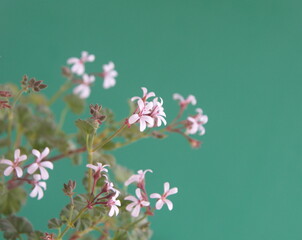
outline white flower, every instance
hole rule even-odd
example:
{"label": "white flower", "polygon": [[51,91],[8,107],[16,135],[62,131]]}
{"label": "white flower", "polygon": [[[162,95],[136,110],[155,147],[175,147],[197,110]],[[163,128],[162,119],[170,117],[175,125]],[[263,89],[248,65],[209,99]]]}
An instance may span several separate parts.
{"label": "white flower", "polygon": [[171,211],[173,208],[173,203],[169,200],[166,198],[169,196],[177,193],[178,192],[178,188],[174,187],[175,188],[170,189],[170,185],[167,181],[165,184],[164,182],[164,191],[163,195],[157,194],[159,193],[154,193],[149,196],[152,198],[158,198],[158,201],[156,203],[156,209],[159,210],[163,207],[164,204],[167,204],[169,210]]}
{"label": "white flower", "polygon": [[116,82],[115,78],[119,75],[118,74],[116,70],[114,70],[115,66],[113,62],[109,62],[108,64],[104,64],[103,67],[103,73],[101,75],[104,79],[103,86],[106,90],[107,89],[111,87],[115,86]]}
{"label": "white flower", "polygon": [[114,196],[108,201],[107,206],[111,207],[110,208],[109,214],[108,214],[111,218],[115,213],[116,217],[119,213],[119,209],[118,206],[121,206],[121,204],[120,200],[115,199],[117,198],[119,194],[118,190],[115,195],[116,196]]}
{"label": "white flower", "polygon": [[20,149],[16,149],[14,153],[14,161],[8,160],[9,159],[4,159],[0,160],[0,163],[8,165],[10,165],[5,169],[4,174],[5,176],[9,176],[13,171],[14,169],[18,178],[22,177],[23,173],[23,171],[21,167],[20,166],[21,162],[26,160],[27,158],[27,156],[25,155],[20,155]]}
{"label": "white flower", "polygon": [[153,92],[149,92],[149,94],[147,88],[143,87],[141,88],[143,92],[143,96],[142,98],[137,96],[131,98],[131,101],[133,101],[141,99],[144,101],[146,101],[148,98],[156,96],[155,95],[155,93]]}
{"label": "white flower", "polygon": [[151,102],[145,104],[142,99],[139,99],[137,103],[138,103],[139,111],[140,112],[136,113],[129,117],[128,123],[131,124],[138,122],[140,123],[140,131],[143,132],[146,128],[148,122],[148,125],[153,126],[154,124],[154,120],[151,116],[147,115],[150,114],[153,107],[153,103]]}
{"label": "white flower", "polygon": [[32,151],[33,155],[35,155],[37,158],[34,163],[29,166],[27,171],[28,171],[29,174],[33,174],[35,172],[39,169],[40,171],[41,177],[43,180],[47,180],[49,177],[49,175],[46,169],[46,168],[53,169],[53,163],[49,161],[42,161],[49,153],[50,151],[48,147],[46,147],[41,154],[37,149],[33,149]]}
{"label": "white flower", "polygon": [[208,121],[208,117],[207,115],[203,115],[203,113],[202,109],[198,108],[197,110],[196,108],[197,115],[196,115],[192,117],[188,117],[187,120],[189,124],[188,125],[186,129],[186,134],[196,134],[199,130],[199,135],[204,135],[205,133],[205,129],[203,125],[207,123]]}
{"label": "white flower", "polygon": [[[161,101],[162,102],[159,102],[157,96],[153,101],[153,109],[151,111],[150,115],[154,120],[154,125],[158,127],[160,127],[163,121],[164,125],[168,124],[167,123],[164,117],[166,117],[166,115],[162,106],[163,105],[163,101],[160,97]],[[148,127],[152,127],[154,126],[150,126]]]}
{"label": "white flower", "polygon": [[197,102],[195,96],[191,95],[188,96],[187,99],[184,99],[184,97],[177,93],[176,93],[174,94],[173,95],[173,99],[175,100],[179,100],[179,102],[180,106],[184,108],[188,106],[187,105],[191,103],[192,105],[196,105]]}
{"label": "white flower", "polygon": [[90,86],[95,80],[95,77],[92,75],[90,76],[86,74],[84,74],[83,77],[83,82],[76,87],[74,88],[73,93],[77,95],[81,98],[84,99],[89,97],[91,91]]}
{"label": "white flower", "polygon": [[129,177],[129,179],[125,182],[125,186],[131,185],[130,184],[135,182],[139,185],[143,183],[144,183],[145,178],[145,174],[148,172],[154,173],[153,172],[151,169],[148,169],[144,171],[143,170],[139,170],[137,173],[139,174],[135,174]]}
{"label": "white flower", "polygon": [[106,165],[101,164],[103,163],[97,163],[97,165],[88,164],[85,166],[92,169],[96,172],[94,173],[108,172],[108,170],[104,167],[110,166],[106,164]]}
{"label": "white flower", "polygon": [[43,188],[45,192],[46,188],[46,182],[42,181],[40,181],[41,179],[41,175],[37,174],[35,174],[33,175],[34,181],[34,187],[30,194],[30,198],[31,197],[33,198],[38,196],[38,200],[40,200],[44,195],[43,190]]}
{"label": "white flower", "polygon": [[128,205],[127,204],[126,210],[133,213],[130,214],[134,217],[138,217],[138,216],[140,212],[141,207],[145,207],[150,205],[151,204],[147,201],[143,200],[142,196],[141,191],[138,187],[136,190],[136,194],[137,198],[133,196],[129,196],[125,197],[125,200],[128,200],[133,202]]}
{"label": "white flower", "polygon": [[72,57],[74,58],[70,58],[67,60],[67,64],[73,64],[72,68],[71,69],[72,72],[78,74],[78,75],[82,75],[85,71],[85,63],[88,62],[93,62],[95,60],[95,56],[93,54],[89,55],[87,51],[82,51],[82,54],[80,59],[78,58]]}

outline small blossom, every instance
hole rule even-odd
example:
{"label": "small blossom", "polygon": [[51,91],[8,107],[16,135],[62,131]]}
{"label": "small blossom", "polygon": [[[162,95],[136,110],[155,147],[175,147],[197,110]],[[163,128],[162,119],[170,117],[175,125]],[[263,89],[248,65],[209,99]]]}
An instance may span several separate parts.
{"label": "small blossom", "polygon": [[5,169],[4,174],[5,176],[9,176],[13,171],[14,169],[18,178],[22,177],[23,173],[23,171],[21,167],[20,166],[21,162],[26,160],[27,158],[27,156],[25,155],[20,155],[20,149],[16,149],[14,153],[14,159],[13,163],[11,160],[6,159],[0,160],[0,163],[8,165],[10,165]]}
{"label": "small blossom", "polygon": [[118,197],[119,193],[120,192],[116,192],[115,196],[114,196],[110,199],[109,200],[107,204],[108,207],[110,207],[110,210],[108,215],[111,217],[115,214],[117,216],[119,214],[119,210],[118,206],[121,206],[121,204],[120,200],[115,199]]}
{"label": "small blossom", "polygon": [[80,98],[85,99],[89,97],[91,91],[90,87],[93,82],[95,81],[95,78],[92,74],[91,76],[86,74],[84,74],[83,77],[83,82],[76,87],[74,88],[73,93],[79,96]]}
{"label": "small blossom", "polygon": [[145,179],[145,174],[148,172],[154,173],[153,172],[151,169],[148,169],[144,171],[143,170],[139,170],[137,173],[139,174],[135,174],[131,176],[130,177],[125,183],[125,186],[131,185],[129,184],[136,182],[138,186],[139,185],[143,184]]}
{"label": "small blossom", "polygon": [[46,182],[42,181],[39,180],[43,179],[41,175],[39,174],[34,174],[33,176],[34,180],[33,181],[34,187],[31,193],[30,192],[30,197],[34,198],[38,196],[38,200],[40,200],[44,195],[43,188],[45,192],[46,188]]}
{"label": "small blossom", "polygon": [[46,147],[41,154],[37,149],[33,149],[32,151],[33,155],[35,155],[37,158],[34,163],[29,166],[28,169],[28,173],[31,174],[32,174],[39,169],[40,171],[41,176],[43,180],[47,180],[49,177],[49,175],[46,169],[46,168],[53,169],[53,163],[49,161],[41,161],[48,155],[50,151],[48,147]]}
{"label": "small blossom", "polygon": [[[163,122],[165,126],[167,123],[164,117],[166,117],[166,115],[162,106],[163,105],[163,101],[162,98],[160,103],[158,100],[158,98],[154,98],[153,103],[153,108],[150,114],[150,115],[154,120],[154,125],[158,127],[160,127]],[[154,126],[149,126],[152,127]]]}
{"label": "small blossom", "polygon": [[72,68],[71,69],[72,72],[78,74],[78,75],[82,75],[85,71],[85,63],[88,62],[93,62],[95,60],[95,56],[93,54],[89,55],[87,51],[82,51],[82,54],[80,59],[78,58],[72,57],[74,58],[70,58],[67,60],[67,64],[73,64]]}
{"label": "small blossom", "polygon": [[203,125],[207,123],[208,121],[208,117],[207,115],[203,115],[203,113],[202,109],[198,108],[197,110],[196,108],[197,115],[196,115],[192,117],[188,117],[187,119],[188,123],[186,130],[186,134],[196,134],[199,130],[199,135],[204,135],[205,133],[205,129]]}
{"label": "small blossom", "polygon": [[164,191],[163,195],[157,194],[159,193],[154,193],[149,196],[152,198],[158,198],[158,201],[156,203],[156,209],[159,210],[163,207],[164,204],[167,204],[169,210],[171,211],[173,208],[173,203],[169,200],[166,198],[169,196],[177,193],[178,192],[178,188],[174,187],[175,188],[170,189],[170,185],[167,181],[165,184],[164,182]]}
{"label": "small blossom", "polygon": [[139,213],[140,213],[140,209],[143,207],[149,206],[150,204],[149,202],[144,200],[141,193],[141,189],[137,188],[136,190],[136,194],[137,198],[133,196],[129,196],[125,197],[125,200],[128,200],[133,202],[128,205],[127,204],[126,210],[130,212],[133,217],[138,217]]}
{"label": "small blossom", "polygon": [[189,106],[190,102],[192,105],[196,105],[197,102],[195,96],[191,95],[188,96],[187,99],[184,99],[184,97],[177,93],[176,93],[174,94],[173,95],[173,99],[175,100],[179,100],[179,103],[182,108],[186,108],[188,104]]}
{"label": "small blossom", "polygon": [[97,163],[97,165],[87,164],[86,167],[93,169],[95,172],[95,174],[103,172],[108,172],[108,169],[107,171],[106,167],[110,166],[106,164],[106,165],[101,164],[103,163]]}
{"label": "small blossom", "polygon": [[115,78],[119,75],[118,74],[116,70],[114,70],[115,66],[113,62],[109,62],[108,64],[104,64],[103,67],[103,73],[102,71],[101,75],[104,79],[103,86],[106,90],[107,89],[111,87],[115,86],[116,82]]}
{"label": "small blossom", "polygon": [[140,131],[142,132],[146,129],[147,123],[149,126],[153,126],[154,124],[154,120],[151,116],[147,115],[150,114],[153,107],[153,102],[148,102],[150,103],[145,104],[142,99],[139,99],[138,102],[139,109],[139,113],[136,113],[129,117],[128,123],[130,124],[130,125],[135,123],[138,122],[140,123]]}
{"label": "small blossom", "polygon": [[153,92],[149,92],[149,94],[147,88],[143,87],[141,88],[143,92],[143,97],[141,98],[137,96],[131,98],[131,101],[133,101],[141,99],[144,101],[145,101],[151,97],[154,97],[155,95],[155,93]]}

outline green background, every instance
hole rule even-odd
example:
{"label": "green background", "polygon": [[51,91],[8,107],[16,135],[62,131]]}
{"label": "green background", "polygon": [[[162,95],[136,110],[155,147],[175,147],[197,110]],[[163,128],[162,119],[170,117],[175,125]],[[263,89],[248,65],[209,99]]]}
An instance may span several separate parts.
{"label": "green background", "polygon": [[[145,86],[163,98],[168,121],[172,120],[177,111],[177,105],[172,99],[172,93],[193,94],[198,98],[198,104],[209,117],[206,135],[200,139],[204,142],[200,150],[192,150],[185,140],[176,134],[164,140],[147,139],[115,152],[118,161],[134,170],[150,168],[155,172],[147,177],[149,192],[162,192],[163,182],[168,181],[179,188],[179,194],[170,197],[175,207],[171,213],[165,208],[152,217],[153,239],[160,240],[174,239],[239,240],[263,239],[267,240],[302,239],[302,183],[301,136],[302,98],[301,94],[302,60],[302,2],[297,0],[248,0],[150,1],[140,0],[100,1],[28,0],[24,1],[0,0],[0,82],[18,82],[24,73],[41,79],[50,85],[46,92],[50,97],[64,81],[60,74],[60,68],[70,56],[79,56],[82,49],[96,54],[96,61],[88,66],[89,71],[101,70],[101,65],[111,60],[115,62],[119,74],[116,87],[104,91],[100,79],[95,85],[89,103],[98,103],[113,109],[121,120],[128,114],[127,98],[141,94],[140,86]],[[69,200],[61,193],[62,183],[70,179],[81,179],[84,167],[72,167],[67,159],[57,163],[48,183],[48,188],[44,200],[29,199],[25,208],[20,214],[27,215],[37,228],[46,230],[47,220],[58,215],[60,208]],[[70,115],[65,128],[69,131],[74,130],[73,121],[78,117]],[[55,110],[59,115],[63,103],[54,104]]]}

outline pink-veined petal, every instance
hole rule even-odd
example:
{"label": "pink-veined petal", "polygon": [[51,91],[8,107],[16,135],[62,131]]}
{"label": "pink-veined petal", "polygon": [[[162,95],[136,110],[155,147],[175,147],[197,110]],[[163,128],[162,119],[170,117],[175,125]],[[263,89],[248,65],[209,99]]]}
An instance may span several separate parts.
{"label": "pink-veined petal", "polygon": [[171,211],[173,208],[173,204],[170,200],[166,199],[164,201],[167,205],[169,210]]}
{"label": "pink-veined petal", "polygon": [[136,205],[134,209],[133,210],[131,215],[134,217],[138,217],[139,213],[140,213],[140,209],[141,209],[140,205]]}
{"label": "pink-veined petal", "polygon": [[0,163],[3,164],[9,165],[12,166],[13,164],[13,162],[9,160],[5,159],[1,159],[3,160],[0,160]]}
{"label": "pink-veined petal", "polygon": [[16,149],[14,153],[14,158],[16,162],[16,158],[17,160],[20,156],[20,149]]}
{"label": "pink-veined petal", "polygon": [[133,114],[133,115],[129,117],[128,122],[130,124],[135,124],[133,123],[137,122],[138,118],[139,120],[139,115],[137,114]]}
{"label": "pink-veined petal", "polygon": [[197,102],[195,96],[191,95],[189,95],[187,99],[187,101],[193,105],[196,105]]}
{"label": "pink-veined petal", "polygon": [[164,185],[164,191],[165,193],[169,191],[170,187],[170,186],[169,182],[165,182]]}
{"label": "pink-veined petal", "polygon": [[164,203],[162,200],[163,199],[159,199],[156,203],[156,206],[155,206],[157,210],[159,210],[163,207]]}
{"label": "pink-veined petal", "polygon": [[141,191],[138,187],[135,192],[136,192],[136,197],[137,195],[138,199],[142,199]]}
{"label": "pink-veined petal", "polygon": [[38,188],[40,187],[36,186],[35,186],[32,191],[31,190],[30,197],[32,197],[33,198],[37,196],[38,192]]}
{"label": "pink-veined petal", "polygon": [[182,97],[180,94],[176,93],[174,95],[173,93],[173,98],[174,100],[178,100],[182,102],[183,101],[184,101],[183,95]]}
{"label": "pink-veined petal", "polygon": [[31,164],[28,168],[27,171],[30,175],[34,173],[36,170],[37,172],[38,166],[38,164],[36,163]]}
{"label": "pink-veined petal", "polygon": [[41,177],[43,180],[47,180],[49,177],[49,175],[46,169],[45,168],[40,166],[39,169],[40,169]]}
{"label": "pink-veined petal", "polygon": [[167,194],[167,196],[172,195],[178,193],[178,189],[179,188],[175,187],[171,189],[170,189]]}
{"label": "pink-veined petal", "polygon": [[95,59],[95,55],[92,54],[88,56],[87,61],[89,62],[93,62]]}
{"label": "pink-veined petal", "polygon": [[138,106],[141,112],[144,108],[145,106],[145,103],[141,100],[143,99],[139,99],[137,102]]}
{"label": "pink-veined petal", "polygon": [[38,185],[41,186],[45,191],[46,189],[46,182],[39,182]]}
{"label": "pink-veined petal", "polygon": [[135,197],[130,195],[130,196],[125,197],[124,199],[130,201],[135,202],[133,203],[137,203],[138,202],[136,198]]}
{"label": "pink-veined petal", "polygon": [[23,170],[19,167],[16,167],[15,170],[18,178],[21,178],[23,174]]}
{"label": "pink-veined petal", "polygon": [[161,198],[161,195],[157,193],[154,193],[150,195],[150,198]]}
{"label": "pink-veined petal", "polygon": [[50,150],[48,147],[46,147],[41,154],[41,159],[43,159],[49,154]]}
{"label": "pink-veined petal", "polygon": [[39,159],[41,155],[39,151],[35,149],[33,149],[32,152],[33,156],[34,155]]}
{"label": "pink-veined petal", "polygon": [[143,132],[146,128],[146,123],[141,117],[140,122],[140,131]]}
{"label": "pink-veined petal", "polygon": [[19,162],[24,161],[28,158],[27,157],[26,155],[21,155],[19,158]]}
{"label": "pink-veined petal", "polygon": [[74,57],[73,58],[69,58],[67,61],[67,64],[74,64],[79,62],[79,59]]}
{"label": "pink-veined petal", "polygon": [[84,85],[83,87],[82,85],[81,93],[80,91],[79,97],[83,99],[85,99],[89,97],[91,90],[89,86]]}
{"label": "pink-veined petal", "polygon": [[144,206],[149,206],[150,204],[150,202],[146,201],[141,201],[141,205]]}
{"label": "pink-veined petal", "polygon": [[126,210],[130,212],[133,210],[134,206],[135,206],[138,204],[133,202],[131,203],[126,206]]}
{"label": "pink-veined petal", "polygon": [[43,191],[41,187],[37,186],[38,187],[37,191],[38,189],[38,199],[37,197],[38,200],[42,199],[44,195]]}
{"label": "pink-veined petal", "polygon": [[6,176],[9,176],[12,172],[14,169],[14,168],[10,166],[6,168],[4,172],[5,177]]}
{"label": "pink-veined petal", "polygon": [[53,169],[53,163],[49,161],[42,161],[40,164],[40,166],[51,169]]}

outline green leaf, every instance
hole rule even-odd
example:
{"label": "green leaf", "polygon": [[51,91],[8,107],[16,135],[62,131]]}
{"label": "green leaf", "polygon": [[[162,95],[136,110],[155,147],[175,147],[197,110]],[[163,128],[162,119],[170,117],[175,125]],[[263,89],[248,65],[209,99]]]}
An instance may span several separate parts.
{"label": "green leaf", "polygon": [[85,105],[85,101],[82,99],[77,95],[73,94],[69,94],[64,97],[64,100],[71,111],[76,114],[81,114],[84,110]]}
{"label": "green leaf", "polygon": [[88,120],[84,120],[78,119],[75,123],[76,125],[85,135],[88,134],[90,135],[95,133],[98,127],[97,126],[93,124],[94,123]]}
{"label": "green leaf", "polygon": [[23,189],[18,187],[10,190],[4,189],[2,191],[0,201],[0,213],[4,214],[5,215],[10,215],[19,211],[22,205],[25,203],[26,199],[26,193]]}
{"label": "green leaf", "polygon": [[9,216],[9,217],[2,219],[0,219],[0,230],[4,231],[4,237],[5,239],[14,240],[18,238],[20,234],[29,234],[33,232],[33,228],[31,224],[26,218],[14,216]]}
{"label": "green leaf", "polygon": [[49,220],[48,223],[48,228],[51,229],[56,229],[60,228],[63,224],[61,220],[56,218],[53,218]]}

